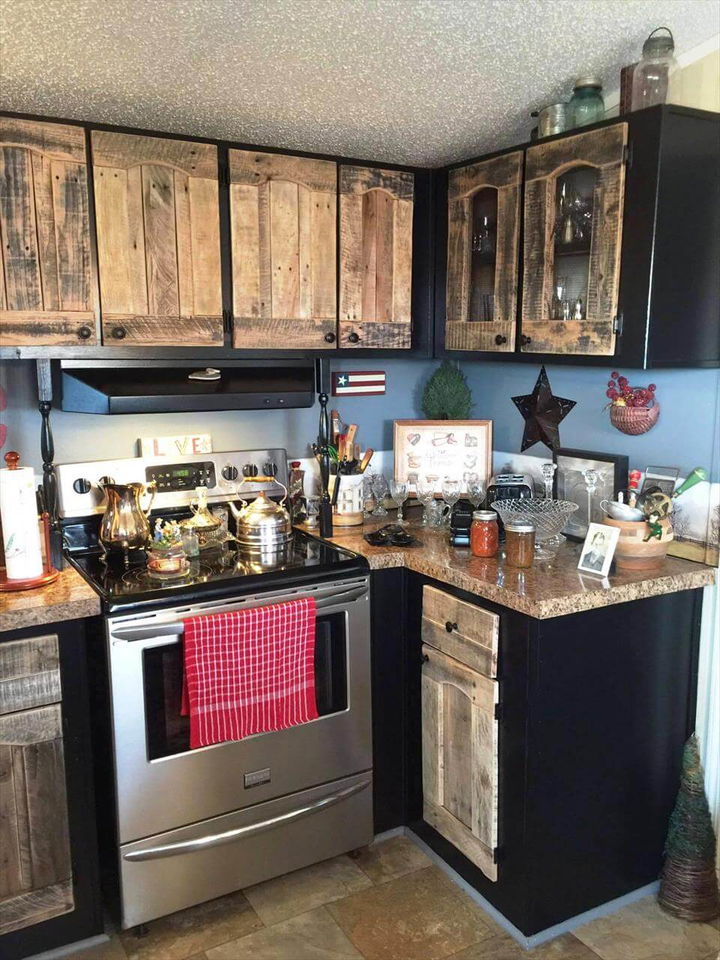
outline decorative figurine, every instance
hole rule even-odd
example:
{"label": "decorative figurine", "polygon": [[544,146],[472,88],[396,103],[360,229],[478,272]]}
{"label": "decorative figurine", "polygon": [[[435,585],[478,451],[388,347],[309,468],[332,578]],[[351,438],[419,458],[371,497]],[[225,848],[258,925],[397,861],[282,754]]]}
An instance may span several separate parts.
{"label": "decorative figurine", "polygon": [[643,542],[647,542],[654,538],[661,540],[663,535],[663,528],[660,522],[660,515],[657,513],[651,513],[647,520],[648,533]]}

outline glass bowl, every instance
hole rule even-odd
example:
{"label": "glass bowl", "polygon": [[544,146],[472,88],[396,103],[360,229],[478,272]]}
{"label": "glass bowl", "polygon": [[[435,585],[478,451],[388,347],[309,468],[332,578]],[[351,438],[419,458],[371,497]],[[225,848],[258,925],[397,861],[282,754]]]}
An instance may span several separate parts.
{"label": "glass bowl", "polygon": [[562,541],[558,539],[571,514],[578,509],[578,504],[565,500],[541,499],[530,498],[528,499],[516,499],[494,502],[491,506],[499,515],[503,523],[515,521],[531,522],[536,528],[535,557],[541,560],[553,559]]}

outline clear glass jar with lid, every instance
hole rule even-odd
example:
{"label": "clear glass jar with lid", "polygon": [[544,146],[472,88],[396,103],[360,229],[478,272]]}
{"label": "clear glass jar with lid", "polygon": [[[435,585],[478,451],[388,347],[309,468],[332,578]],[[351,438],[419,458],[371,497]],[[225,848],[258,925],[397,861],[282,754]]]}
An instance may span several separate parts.
{"label": "clear glass jar with lid", "polygon": [[[673,87],[677,77],[677,63],[674,57],[674,39],[669,27],[658,27],[650,34],[643,44],[642,55],[633,72],[631,107],[633,111],[672,101],[674,91]],[[659,33],[665,30],[667,35]]]}
{"label": "clear glass jar with lid", "polygon": [[505,533],[506,563],[511,566],[525,568],[532,566],[534,556],[535,540],[535,524],[521,520],[505,521]]}
{"label": "clear glass jar with lid", "polygon": [[590,76],[578,77],[575,82],[573,94],[569,102],[568,109],[571,125],[577,127],[595,123],[604,119],[605,113],[605,106],[602,94],[602,82],[595,77]]}
{"label": "clear glass jar with lid", "polygon": [[472,521],[470,529],[470,545],[473,556],[487,558],[495,556],[498,550],[499,542],[499,534],[496,511],[491,510],[477,510],[472,513]]}

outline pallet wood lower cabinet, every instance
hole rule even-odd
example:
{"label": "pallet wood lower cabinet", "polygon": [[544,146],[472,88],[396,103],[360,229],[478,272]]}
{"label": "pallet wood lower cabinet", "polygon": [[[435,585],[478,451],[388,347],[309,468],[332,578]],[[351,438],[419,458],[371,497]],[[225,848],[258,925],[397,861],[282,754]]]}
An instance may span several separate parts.
{"label": "pallet wood lower cabinet", "polygon": [[497,866],[494,858],[498,833],[498,734],[495,714],[498,701],[498,681],[488,678],[430,646],[423,645],[422,692],[422,751],[423,819],[458,849],[492,881],[497,881]]}
{"label": "pallet wood lower cabinet", "polygon": [[0,644],[0,868],[0,936],[70,912],[75,908],[74,900],[66,788],[57,635],[46,635]]}
{"label": "pallet wood lower cabinet", "polygon": [[448,181],[448,235],[445,346],[447,350],[477,350],[497,352],[514,351],[515,337],[519,259],[520,191],[524,155],[521,150],[449,171]]}
{"label": "pallet wood lower cabinet", "polygon": [[396,348],[409,349],[412,345],[412,256],[414,189],[414,175],[410,172],[351,166],[340,166],[340,346],[362,348]]}
{"label": "pallet wood lower cabinet", "polygon": [[88,181],[84,131],[83,127],[0,116],[0,314],[0,346],[53,346],[94,345],[97,341],[97,305],[96,286],[92,264],[88,203]]}
{"label": "pallet wood lower cabinet", "polygon": [[217,146],[204,143],[94,130],[91,135],[103,336],[103,342],[112,345],[223,346]]}
{"label": "pallet wood lower cabinet", "polygon": [[623,122],[528,148],[525,173],[523,290],[520,343],[523,353],[613,356],[615,352],[625,180],[625,150],[629,125]]}
{"label": "pallet wood lower cabinet", "polygon": [[240,348],[287,349],[335,349],[337,344],[336,247],[337,165],[330,161],[231,149],[229,155],[232,269],[233,275],[233,345]]}

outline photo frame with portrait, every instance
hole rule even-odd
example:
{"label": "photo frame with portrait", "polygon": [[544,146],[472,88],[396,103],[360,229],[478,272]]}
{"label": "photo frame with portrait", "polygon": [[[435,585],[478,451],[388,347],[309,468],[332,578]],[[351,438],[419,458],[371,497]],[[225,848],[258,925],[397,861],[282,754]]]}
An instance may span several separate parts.
{"label": "photo frame with portrait", "polygon": [[581,551],[577,570],[603,578],[606,577],[610,569],[619,537],[620,532],[619,528],[599,523],[591,522],[588,527],[587,533]]}

